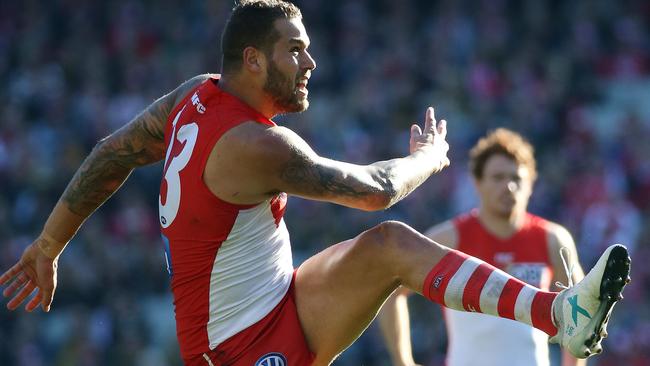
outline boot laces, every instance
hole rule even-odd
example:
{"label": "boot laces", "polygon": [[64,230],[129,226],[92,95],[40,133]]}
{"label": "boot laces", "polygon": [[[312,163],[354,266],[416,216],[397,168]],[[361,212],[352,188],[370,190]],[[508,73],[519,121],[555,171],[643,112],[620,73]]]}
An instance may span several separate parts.
{"label": "boot laces", "polygon": [[[574,268],[575,263],[572,263],[571,260],[571,253],[569,249],[565,247],[561,247],[559,251],[560,257],[561,257],[565,273],[567,276],[568,281],[568,285],[564,285],[562,282],[558,281],[554,282],[556,286],[563,289],[568,289],[574,286],[572,276]],[[568,263],[570,263],[571,261],[571,265],[569,267]]]}

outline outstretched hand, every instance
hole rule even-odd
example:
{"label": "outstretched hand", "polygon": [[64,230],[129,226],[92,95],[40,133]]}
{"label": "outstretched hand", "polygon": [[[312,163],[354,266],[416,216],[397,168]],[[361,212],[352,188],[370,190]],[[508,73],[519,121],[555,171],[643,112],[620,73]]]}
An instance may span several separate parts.
{"label": "outstretched hand", "polygon": [[35,291],[38,293],[25,305],[25,310],[30,312],[37,308],[40,304],[44,311],[49,312],[53,298],[57,282],[57,270],[58,256],[51,258],[44,253],[39,244],[42,241],[47,246],[44,238],[40,237],[26,248],[18,262],[8,270],[0,276],[0,285],[4,285],[9,284],[2,293],[4,297],[11,298],[7,305],[7,309],[14,310],[27,298]]}
{"label": "outstretched hand", "polygon": [[435,172],[438,172],[451,164],[447,156],[449,146],[446,140],[447,132],[447,124],[446,120],[442,120],[438,123],[435,119],[434,110],[432,107],[428,107],[426,111],[423,131],[417,124],[411,125],[410,150],[411,154],[419,150],[424,150],[433,149],[435,158],[432,162],[434,166]]}

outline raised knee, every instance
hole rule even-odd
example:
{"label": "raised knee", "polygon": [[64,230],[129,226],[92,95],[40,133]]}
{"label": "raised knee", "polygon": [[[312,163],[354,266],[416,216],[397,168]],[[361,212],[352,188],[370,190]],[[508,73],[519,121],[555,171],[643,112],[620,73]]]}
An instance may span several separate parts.
{"label": "raised knee", "polygon": [[379,224],[370,230],[376,230],[378,235],[385,241],[391,242],[407,236],[411,235],[416,231],[404,223],[399,221],[389,220],[390,221],[385,221]]}
{"label": "raised knee", "polygon": [[411,239],[417,232],[409,226],[402,222],[390,220],[392,221],[385,221],[379,224],[368,231],[370,241],[381,250],[388,251],[393,253],[399,250],[403,246],[413,241]]}
{"label": "raised knee", "polygon": [[351,253],[359,263],[366,263],[368,270],[375,268],[381,268],[382,272],[387,275],[397,275],[402,262],[404,258],[408,258],[410,254],[417,252],[421,243],[420,234],[409,226],[401,222],[395,221],[385,221],[366,231],[352,243]]}

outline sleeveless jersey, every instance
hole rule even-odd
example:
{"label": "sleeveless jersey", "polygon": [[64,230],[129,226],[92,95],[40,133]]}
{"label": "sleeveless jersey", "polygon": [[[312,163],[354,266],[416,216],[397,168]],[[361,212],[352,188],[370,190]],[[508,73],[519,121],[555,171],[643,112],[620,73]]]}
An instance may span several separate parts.
{"label": "sleeveless jersey", "polygon": [[159,219],[166,248],[165,252],[173,295],[177,330],[181,353],[184,358],[213,350],[225,340],[260,320],[274,308],[288,291],[292,278],[293,268],[289,237],[283,218],[287,196],[283,193],[257,205],[239,205],[228,203],[216,197],[203,182],[203,174],[207,160],[215,144],[224,133],[243,122],[252,121],[271,126],[275,124],[235,97],[222,91],[217,85],[218,79],[208,79],[191,91],[173,110],[165,130],[165,138],[167,149],[159,200]]}
{"label": "sleeveless jersey", "polygon": [[[524,365],[549,366],[548,336],[543,332],[532,327],[512,320],[444,308],[444,312],[449,342],[447,357],[447,366],[501,366],[505,365],[514,366]],[[527,213],[523,227],[508,239],[501,239],[488,232],[481,224],[474,209],[471,213],[459,216],[453,220],[458,236],[458,250],[481,259],[525,282],[548,291],[552,277],[552,267],[548,254],[546,220]]]}

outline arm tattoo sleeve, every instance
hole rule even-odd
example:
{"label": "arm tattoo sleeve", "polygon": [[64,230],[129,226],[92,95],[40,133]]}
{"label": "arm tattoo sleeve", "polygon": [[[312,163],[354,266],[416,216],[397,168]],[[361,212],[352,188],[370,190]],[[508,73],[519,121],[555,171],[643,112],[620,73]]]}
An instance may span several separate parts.
{"label": "arm tattoo sleeve", "polygon": [[328,193],[332,195],[362,198],[370,198],[374,195],[381,192],[393,192],[393,188],[389,178],[380,175],[374,178],[372,182],[363,182],[357,179],[349,178],[347,179],[337,171],[313,164],[311,160],[301,152],[294,150],[291,157],[287,163],[281,174],[282,179],[287,183],[299,185],[304,192],[308,194],[321,194]]}
{"label": "arm tattoo sleeve", "polygon": [[164,137],[164,126],[171,107],[161,98],[149,107],[128,124],[108,137],[99,142],[77,171],[64,192],[62,198],[67,204],[71,211],[82,216],[88,216],[114,193],[128,177],[134,168],[162,160],[165,154]]}

